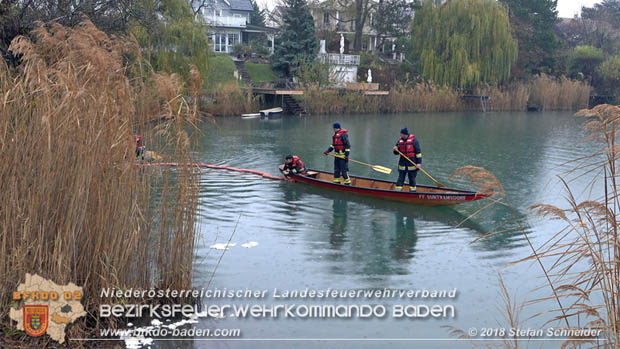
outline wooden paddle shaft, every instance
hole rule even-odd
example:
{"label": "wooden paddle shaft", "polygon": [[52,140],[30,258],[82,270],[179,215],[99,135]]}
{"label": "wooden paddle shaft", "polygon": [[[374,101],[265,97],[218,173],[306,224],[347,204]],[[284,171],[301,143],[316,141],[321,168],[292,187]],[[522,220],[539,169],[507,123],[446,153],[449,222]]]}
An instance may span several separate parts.
{"label": "wooden paddle shaft", "polygon": [[[444,187],[444,185],[439,182],[435,179],[423,169],[421,167],[417,168],[420,170],[434,182],[440,187]],[[417,167],[417,164],[399,150],[397,148],[396,150],[397,152],[406,159]]]}
{"label": "wooden paddle shaft", "polygon": [[[384,173],[389,174],[393,171],[392,170],[386,167],[375,165],[368,164],[363,162],[351,159],[347,159],[350,161],[366,166],[371,167],[373,170]],[[329,153],[327,154],[330,155],[334,157],[344,159],[344,157]]]}
{"label": "wooden paddle shaft", "polygon": [[[367,166],[372,167],[374,167],[374,165],[369,164],[359,161],[351,159],[347,159],[352,162],[353,162]],[[345,158],[334,154],[328,153],[328,155],[339,158],[343,159]]]}

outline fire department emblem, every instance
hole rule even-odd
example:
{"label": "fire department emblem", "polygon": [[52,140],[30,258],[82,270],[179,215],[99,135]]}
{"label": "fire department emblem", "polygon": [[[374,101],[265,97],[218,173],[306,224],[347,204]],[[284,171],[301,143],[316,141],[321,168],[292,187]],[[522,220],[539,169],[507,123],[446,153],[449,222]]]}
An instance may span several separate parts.
{"label": "fire department emblem", "polygon": [[23,308],[23,319],[24,329],[29,335],[34,336],[41,336],[47,331],[49,318],[48,305],[25,305]]}

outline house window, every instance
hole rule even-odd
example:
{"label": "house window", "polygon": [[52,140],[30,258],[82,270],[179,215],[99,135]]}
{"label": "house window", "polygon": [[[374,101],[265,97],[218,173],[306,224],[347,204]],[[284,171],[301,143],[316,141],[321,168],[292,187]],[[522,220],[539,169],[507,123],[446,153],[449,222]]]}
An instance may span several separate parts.
{"label": "house window", "polygon": [[217,52],[224,52],[225,48],[225,36],[219,33],[215,33],[217,34],[214,34],[214,51]]}
{"label": "house window", "polygon": [[323,15],[323,23],[325,24],[329,24],[329,13],[325,12]]}
{"label": "house window", "polygon": [[233,49],[232,49],[234,45],[239,43],[240,41],[240,37],[238,33],[229,33],[228,36],[228,48],[226,52],[230,52],[229,53],[233,51]]}

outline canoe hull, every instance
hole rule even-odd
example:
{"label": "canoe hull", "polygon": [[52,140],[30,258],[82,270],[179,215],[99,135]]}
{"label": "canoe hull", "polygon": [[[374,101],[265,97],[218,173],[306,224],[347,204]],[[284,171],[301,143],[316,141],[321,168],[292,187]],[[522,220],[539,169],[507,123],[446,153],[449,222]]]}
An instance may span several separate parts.
{"label": "canoe hull", "polygon": [[[287,174],[286,177],[293,181],[302,183],[330,190],[387,200],[411,204],[429,206],[446,206],[459,204],[474,201],[488,197],[490,195],[468,191],[417,185],[418,192],[414,192],[390,190],[351,185],[349,186],[298,174]],[[350,176],[354,183],[357,181],[370,181],[377,182],[385,186],[392,183],[385,181],[381,181],[363,177],[356,177]],[[310,170],[309,173],[318,172],[324,175],[326,172]],[[408,186],[404,186],[404,190],[408,190]]]}

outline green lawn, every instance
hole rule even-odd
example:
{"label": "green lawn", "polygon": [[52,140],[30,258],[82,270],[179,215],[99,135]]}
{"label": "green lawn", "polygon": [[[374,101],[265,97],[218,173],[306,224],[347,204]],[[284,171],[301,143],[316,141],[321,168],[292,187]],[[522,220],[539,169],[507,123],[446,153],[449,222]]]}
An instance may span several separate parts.
{"label": "green lawn", "polygon": [[228,55],[218,54],[217,55],[208,57],[208,61],[209,71],[207,78],[208,86],[212,88],[219,84],[236,80],[233,74],[236,68],[231,58]]}
{"label": "green lawn", "polygon": [[263,82],[270,82],[278,78],[271,68],[270,64],[250,63],[245,63],[246,69],[253,83],[257,84]]}

